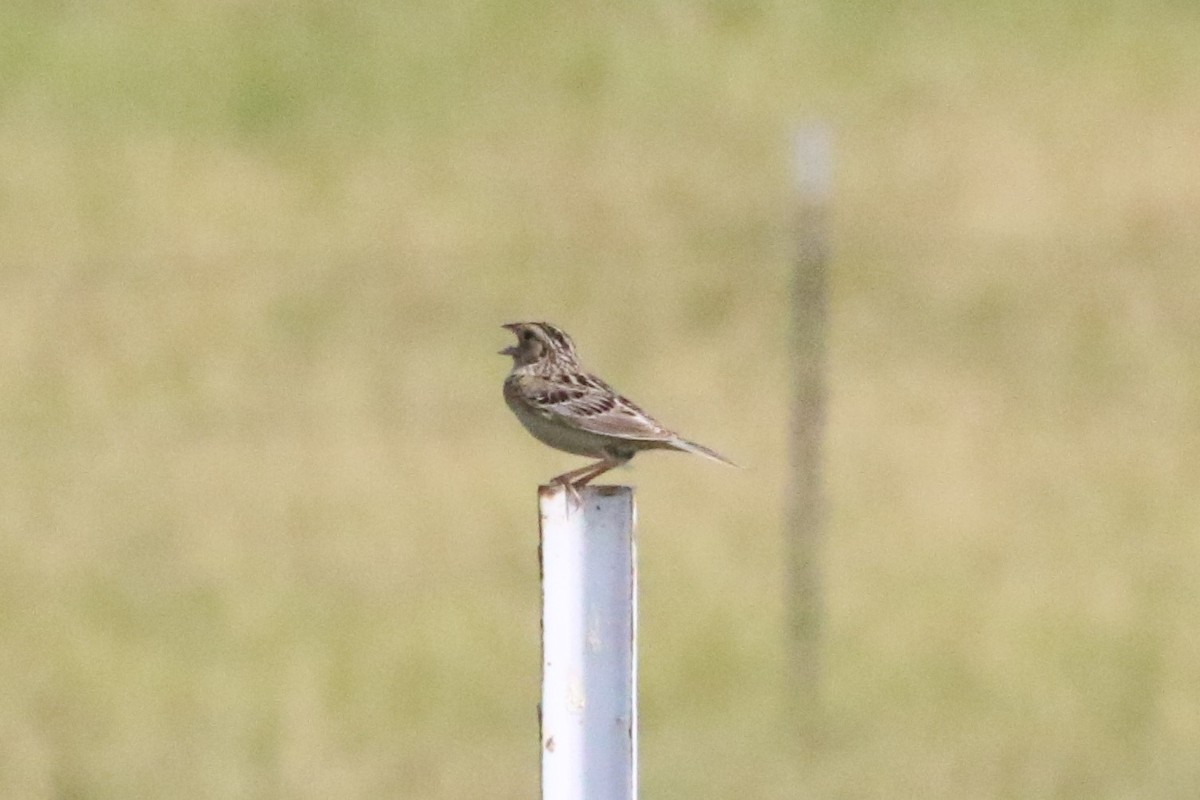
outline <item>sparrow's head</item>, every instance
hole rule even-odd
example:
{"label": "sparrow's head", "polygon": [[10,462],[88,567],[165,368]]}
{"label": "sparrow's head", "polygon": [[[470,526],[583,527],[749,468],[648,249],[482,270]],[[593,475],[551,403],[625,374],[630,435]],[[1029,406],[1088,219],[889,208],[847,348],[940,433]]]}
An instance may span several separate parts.
{"label": "sparrow's head", "polygon": [[501,326],[513,332],[517,338],[517,343],[502,350],[499,354],[512,356],[515,367],[537,364],[552,366],[574,367],[578,364],[574,343],[565,332],[546,322],[517,322]]}

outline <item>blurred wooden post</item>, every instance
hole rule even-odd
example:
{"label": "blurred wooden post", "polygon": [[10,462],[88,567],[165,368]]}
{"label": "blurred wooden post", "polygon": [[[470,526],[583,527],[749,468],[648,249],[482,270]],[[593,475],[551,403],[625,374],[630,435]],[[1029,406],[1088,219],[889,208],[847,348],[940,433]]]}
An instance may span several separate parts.
{"label": "blurred wooden post", "polygon": [[791,427],[792,465],[786,524],[788,572],[787,603],[791,631],[794,695],[804,725],[810,722],[820,709],[821,645],[823,610],[821,559],[824,517],[822,462],[826,394],[825,375],[827,311],[827,272],[830,253],[828,230],[832,174],[831,134],[827,125],[817,123],[800,128],[794,141],[794,175],[797,200],[792,308],[792,361],[794,392]]}
{"label": "blurred wooden post", "polygon": [[541,710],[542,800],[634,800],[637,794],[636,589],[635,507],[633,490],[626,486],[591,486],[581,489],[582,508],[577,506],[560,487],[542,486],[539,491],[540,523],[540,554],[543,594],[542,622],[543,676]]}

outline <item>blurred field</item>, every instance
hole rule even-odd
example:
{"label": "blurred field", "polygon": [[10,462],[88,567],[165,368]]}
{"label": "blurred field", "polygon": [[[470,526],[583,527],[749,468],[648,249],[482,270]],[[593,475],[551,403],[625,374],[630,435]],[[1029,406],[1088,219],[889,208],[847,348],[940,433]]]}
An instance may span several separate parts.
{"label": "blurred field", "polygon": [[[528,798],[536,795],[538,653],[534,483],[579,462],[528,440],[501,403],[503,321],[548,317],[575,333],[587,361],[670,423],[753,468],[737,474],[685,457],[648,456],[617,478],[641,486],[643,793],[652,798],[1196,798],[1200,789],[1200,10],[1193,2],[834,3],[175,2],[15,3],[0,5],[0,790],[2,798]],[[829,481],[827,717],[815,742],[798,742],[784,703],[780,519],[785,462],[789,135],[797,121],[826,117],[837,129],[836,263],[833,274]]]}

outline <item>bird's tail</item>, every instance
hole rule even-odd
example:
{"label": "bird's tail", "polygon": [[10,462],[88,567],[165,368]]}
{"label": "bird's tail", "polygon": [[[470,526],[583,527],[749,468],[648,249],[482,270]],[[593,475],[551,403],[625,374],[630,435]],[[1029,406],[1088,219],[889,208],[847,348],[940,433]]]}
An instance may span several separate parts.
{"label": "bird's tail", "polygon": [[739,467],[737,464],[713,450],[697,443],[677,437],[670,443],[673,448],[681,451],[693,453],[730,466]]}

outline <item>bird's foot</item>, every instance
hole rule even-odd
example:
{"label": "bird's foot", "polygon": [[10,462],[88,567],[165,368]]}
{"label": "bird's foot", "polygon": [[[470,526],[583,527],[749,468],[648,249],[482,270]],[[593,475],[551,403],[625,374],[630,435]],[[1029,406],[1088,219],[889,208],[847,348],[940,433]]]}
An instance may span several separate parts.
{"label": "bird's foot", "polygon": [[572,503],[576,509],[581,509],[583,504],[581,496],[575,484],[568,479],[556,478],[552,482],[560,487],[566,494],[566,509],[568,517],[572,511]]}

